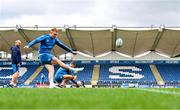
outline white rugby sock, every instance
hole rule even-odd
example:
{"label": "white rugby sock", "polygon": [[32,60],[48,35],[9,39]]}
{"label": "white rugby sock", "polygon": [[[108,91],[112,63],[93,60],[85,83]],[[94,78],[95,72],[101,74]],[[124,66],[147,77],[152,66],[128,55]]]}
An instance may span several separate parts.
{"label": "white rugby sock", "polygon": [[54,84],[53,80],[50,80],[50,86],[54,85]]}

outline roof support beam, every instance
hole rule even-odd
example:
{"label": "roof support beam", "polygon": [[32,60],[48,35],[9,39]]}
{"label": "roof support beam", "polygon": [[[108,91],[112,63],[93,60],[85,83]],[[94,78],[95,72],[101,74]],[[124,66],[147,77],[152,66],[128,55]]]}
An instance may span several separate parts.
{"label": "roof support beam", "polygon": [[117,33],[117,29],[113,29],[111,32],[112,38],[112,51],[116,51],[116,45]]}
{"label": "roof support beam", "polygon": [[164,33],[165,29],[160,30],[162,31],[158,30],[160,31],[158,32],[155,40],[151,49],[151,51],[155,51],[158,44],[160,40]]}
{"label": "roof support beam", "polygon": [[91,32],[88,34],[90,34],[91,42],[93,54],[93,57],[95,57],[94,48],[93,36]]}
{"label": "roof support beam", "polygon": [[136,45],[138,36],[138,32],[137,31],[136,36],[133,49],[132,57],[136,56],[134,55],[135,53]]}
{"label": "roof support beam", "polygon": [[[174,54],[177,48],[180,43],[180,40],[179,40],[174,48],[172,53],[171,56],[172,57],[177,56],[175,55]],[[179,52],[179,54],[180,54],[180,53]]]}
{"label": "roof support beam", "polygon": [[175,55],[172,57],[170,58],[173,58],[180,57],[180,53],[176,55]]}
{"label": "roof support beam", "polygon": [[[18,28],[18,32],[24,40],[28,43],[30,42],[30,40],[21,27],[19,30]],[[32,47],[33,50],[38,50],[38,48],[36,47]]]}
{"label": "roof support beam", "polygon": [[73,50],[77,50],[76,46],[72,37],[69,29],[66,29],[66,34],[69,41],[70,45]]}

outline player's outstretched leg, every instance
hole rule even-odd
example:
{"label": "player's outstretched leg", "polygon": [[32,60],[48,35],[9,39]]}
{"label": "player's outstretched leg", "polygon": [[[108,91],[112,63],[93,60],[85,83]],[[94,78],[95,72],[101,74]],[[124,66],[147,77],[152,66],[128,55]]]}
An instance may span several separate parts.
{"label": "player's outstretched leg", "polygon": [[55,57],[53,57],[52,63],[55,64],[57,64],[62,67],[66,69],[74,71],[74,73],[76,73],[80,71],[84,70],[84,67],[78,68],[73,68],[69,66],[68,66],[57,58]]}

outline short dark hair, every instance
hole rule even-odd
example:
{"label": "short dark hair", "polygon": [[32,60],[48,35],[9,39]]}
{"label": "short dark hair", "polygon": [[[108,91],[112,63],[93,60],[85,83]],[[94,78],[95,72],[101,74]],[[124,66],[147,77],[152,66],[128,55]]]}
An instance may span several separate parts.
{"label": "short dark hair", "polygon": [[52,28],[51,31],[55,31],[58,32],[58,29],[56,28]]}
{"label": "short dark hair", "polygon": [[76,62],[75,61],[71,61],[70,64],[74,64],[72,65],[76,66]]}

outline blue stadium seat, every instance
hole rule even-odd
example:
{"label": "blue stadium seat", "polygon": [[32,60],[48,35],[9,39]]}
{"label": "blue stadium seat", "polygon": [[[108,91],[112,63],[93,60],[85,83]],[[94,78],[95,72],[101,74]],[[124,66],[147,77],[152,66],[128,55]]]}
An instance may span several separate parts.
{"label": "blue stadium seat", "polygon": [[[109,83],[126,82],[130,82],[134,83],[141,82],[155,82],[155,79],[149,66],[149,64],[131,64],[127,65],[117,64],[101,64],[100,67],[100,71],[99,80],[102,81],[107,81],[104,83],[108,83],[109,80]],[[110,68],[112,67],[117,67],[121,68],[122,73],[113,73],[109,71],[109,67]],[[145,76],[142,78],[138,78],[140,79],[132,78],[134,77],[132,76],[136,74],[139,74]],[[117,76],[120,78],[112,78],[109,76],[114,76],[112,75]],[[135,69],[134,70],[133,72],[131,69],[126,69],[128,68],[137,68]],[[127,74],[121,74],[124,72],[129,73]],[[134,74],[132,73],[136,73]],[[102,83],[101,81],[100,83]]]}
{"label": "blue stadium seat", "polygon": [[[4,66],[2,67],[1,65],[0,69],[1,67],[0,71],[1,69],[0,74],[0,80],[2,81],[9,82],[11,80],[12,76],[9,75],[13,75],[12,67],[10,66]],[[38,66],[30,65],[28,66],[22,66],[23,69],[25,67],[27,70],[23,75],[18,78],[18,83],[24,83],[24,81],[26,81],[34,72]]]}
{"label": "blue stadium seat", "polygon": [[178,64],[159,64],[157,65],[156,63],[156,66],[161,76],[165,82],[176,82],[180,81],[180,65]]}

